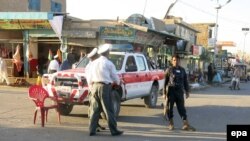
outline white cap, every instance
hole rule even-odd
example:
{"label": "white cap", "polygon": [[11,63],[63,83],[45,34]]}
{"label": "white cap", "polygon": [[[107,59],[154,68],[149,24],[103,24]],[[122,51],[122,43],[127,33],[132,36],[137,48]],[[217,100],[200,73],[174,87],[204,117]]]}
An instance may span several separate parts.
{"label": "white cap", "polygon": [[90,58],[97,54],[97,48],[95,48],[86,56],[89,58]]}
{"label": "white cap", "polygon": [[54,59],[58,58],[58,55],[56,55],[55,54]]}
{"label": "white cap", "polygon": [[102,44],[104,45],[100,45],[98,48],[98,54],[101,54],[106,52],[111,49],[111,44]]}

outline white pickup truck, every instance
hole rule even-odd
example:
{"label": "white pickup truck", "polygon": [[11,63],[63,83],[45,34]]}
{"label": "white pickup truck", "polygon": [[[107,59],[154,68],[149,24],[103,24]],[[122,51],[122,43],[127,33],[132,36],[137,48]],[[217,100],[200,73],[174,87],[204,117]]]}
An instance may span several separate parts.
{"label": "white pickup truck", "polygon": [[[121,102],[131,99],[138,98],[143,98],[145,103],[146,107],[152,108],[156,106],[159,91],[163,88],[164,78],[164,71],[162,70],[154,69],[151,63],[146,58],[143,54],[139,53],[123,52],[110,52],[109,59],[113,62],[115,66],[122,83],[120,86],[114,88],[112,92],[112,96],[115,114],[118,116],[120,111],[120,106]],[[79,62],[75,69],[66,70],[57,72],[53,74],[45,74],[42,80],[48,79],[46,85],[43,80],[43,88],[44,86],[51,96],[57,96],[62,99],[63,99],[59,106],[60,108],[60,113],[63,115],[67,115],[71,112],[74,105],[77,104],[81,104],[88,105],[88,99],[87,97],[88,93],[88,88],[86,80],[84,67],[86,66],[88,62],[87,57]],[[125,44],[120,46],[126,46]]]}

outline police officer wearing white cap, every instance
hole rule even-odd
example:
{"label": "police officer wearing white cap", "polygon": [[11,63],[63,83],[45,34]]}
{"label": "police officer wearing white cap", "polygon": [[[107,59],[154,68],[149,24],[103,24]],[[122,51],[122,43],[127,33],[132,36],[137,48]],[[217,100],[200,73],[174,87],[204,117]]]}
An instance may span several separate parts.
{"label": "police officer wearing white cap", "polygon": [[90,60],[85,69],[85,72],[88,84],[89,88],[91,87],[91,83],[89,82],[90,76],[89,78],[90,74],[89,76],[90,71],[89,71],[91,67],[92,62],[100,56],[97,54],[97,50],[99,49],[95,48],[88,54],[87,55],[87,56]]}
{"label": "police officer wearing white cap", "polygon": [[112,136],[115,136],[123,134],[123,132],[118,130],[117,128],[117,124],[116,119],[114,114],[113,103],[111,97],[111,91],[112,89],[111,84],[114,83],[119,84],[120,80],[116,72],[116,69],[113,63],[107,58],[109,54],[109,51],[111,47],[111,44],[104,44],[99,46],[98,50],[98,54],[102,55],[101,56],[92,62],[89,75],[89,83],[92,84],[91,93],[92,97],[91,98],[91,106],[89,132],[91,133],[88,135],[92,136],[96,134],[96,130],[98,123],[101,110],[102,108],[107,118],[108,125]]}
{"label": "police officer wearing white cap", "polygon": [[58,71],[59,71],[60,66],[59,65],[58,59],[58,55],[55,55],[54,58],[54,60],[50,61],[48,68],[48,73],[54,73]]}
{"label": "police officer wearing white cap", "polygon": [[[85,69],[86,78],[88,83],[88,87],[90,91],[92,87],[92,84],[89,83],[89,78],[90,80],[89,75],[90,71],[89,71],[91,67],[92,62],[99,57],[99,53],[98,55],[97,50],[99,49],[95,48],[88,54],[87,55],[87,56],[90,60]],[[105,127],[103,127],[98,123],[97,131],[104,130],[105,130]],[[89,102],[91,105],[91,92],[89,92]],[[88,111],[89,113],[88,114],[90,115],[90,111],[91,107],[89,107],[89,111]]]}

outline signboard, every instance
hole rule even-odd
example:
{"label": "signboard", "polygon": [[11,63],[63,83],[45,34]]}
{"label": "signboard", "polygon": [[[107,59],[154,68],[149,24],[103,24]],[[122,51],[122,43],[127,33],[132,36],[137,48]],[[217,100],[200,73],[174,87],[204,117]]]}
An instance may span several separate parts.
{"label": "signboard", "polygon": [[218,41],[217,44],[218,46],[222,46],[235,47],[237,45],[232,41]]}
{"label": "signboard", "polygon": [[64,30],[62,31],[62,35],[63,37],[76,38],[96,38],[96,32],[94,31],[80,30]]}
{"label": "signboard", "polygon": [[154,33],[150,32],[137,31],[136,34],[136,36],[134,42],[137,43],[142,44],[146,44],[152,46],[160,46],[165,40],[163,36],[160,36]]}
{"label": "signboard", "polygon": [[222,58],[227,58],[227,50],[222,50],[218,52],[218,56]]}
{"label": "signboard", "polygon": [[100,27],[100,28],[99,32],[100,36],[101,39],[118,40],[134,40],[135,36],[135,30],[131,28],[127,27]]}
{"label": "signboard", "polygon": [[152,34],[145,32],[141,31],[137,31],[136,34],[136,36],[134,42],[137,43],[141,44],[145,44],[150,40],[153,38],[153,34]]}
{"label": "signboard", "polygon": [[193,45],[192,48],[192,55],[199,56],[200,54],[200,53],[199,50],[200,52],[199,46],[197,46]]}
{"label": "signboard", "polygon": [[8,20],[2,19],[4,20],[0,20],[0,29],[51,29],[51,26],[48,20],[28,20],[24,19],[20,20]]}
{"label": "signboard", "polygon": [[215,38],[209,38],[208,41],[208,45],[210,48],[214,48],[215,42]]}

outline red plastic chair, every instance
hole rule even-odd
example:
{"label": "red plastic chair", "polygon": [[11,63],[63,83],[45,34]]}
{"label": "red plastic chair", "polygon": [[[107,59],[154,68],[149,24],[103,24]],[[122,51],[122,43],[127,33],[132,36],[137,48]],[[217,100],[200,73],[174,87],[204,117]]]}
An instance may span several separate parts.
{"label": "red plastic chair", "polygon": [[[42,127],[44,127],[45,117],[47,123],[48,110],[51,109],[56,109],[58,116],[58,121],[60,124],[60,116],[57,97],[50,97],[47,91],[42,87],[37,85],[34,85],[29,88],[29,92],[28,94],[30,99],[33,100],[36,106],[35,112],[34,115],[34,119],[33,121],[35,125],[36,121],[37,111],[40,110],[41,114],[41,123]],[[45,103],[44,103],[47,98],[50,98],[53,102],[54,104],[46,106],[45,107]]]}

